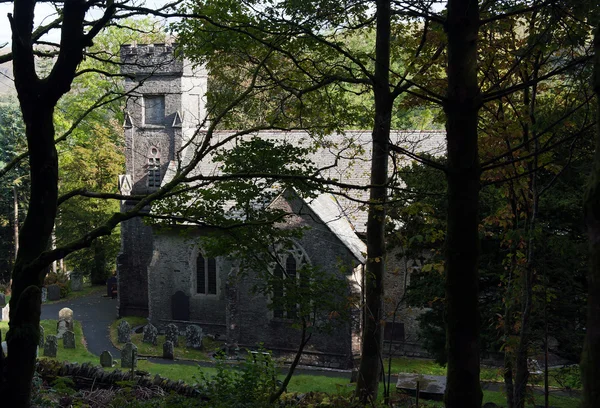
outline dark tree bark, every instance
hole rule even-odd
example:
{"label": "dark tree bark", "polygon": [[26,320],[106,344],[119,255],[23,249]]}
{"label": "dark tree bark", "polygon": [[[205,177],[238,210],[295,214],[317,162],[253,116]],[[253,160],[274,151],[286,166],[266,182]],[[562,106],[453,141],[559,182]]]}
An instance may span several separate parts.
{"label": "dark tree bark", "polygon": [[385,241],[384,234],[386,211],[385,205],[387,194],[389,140],[393,99],[389,83],[391,19],[390,2],[378,0],[377,4],[376,55],[373,85],[375,100],[375,119],[372,137],[371,183],[367,227],[367,260],[365,282],[366,300],[363,327],[361,360],[359,368],[357,384],[357,395],[363,404],[377,399],[379,380],[382,368],[382,345],[383,297],[384,293],[383,278],[385,271]]}
{"label": "dark tree bark", "polygon": [[25,126],[29,157],[31,182],[29,207],[19,236],[19,248],[12,276],[12,296],[10,302],[10,321],[7,335],[8,355],[6,359],[6,370],[3,374],[1,401],[9,407],[26,407],[30,406],[31,384],[34,370],[39,333],[41,302],[40,289],[50,264],[42,265],[38,261],[39,256],[48,249],[57,211],[58,187],[58,160],[54,137],[53,113],[58,100],[69,90],[77,68],[83,57],[83,49],[90,45],[90,40],[99,29],[84,33],[84,17],[90,5],[83,0],[74,0],[64,3],[61,48],[54,67],[47,78],[41,79],[36,75],[32,37],[35,0],[21,0],[14,2],[14,15],[10,17],[12,32],[14,79]]}
{"label": "dark tree bark", "polygon": [[[583,408],[591,408],[600,406],[600,121],[596,133],[596,148],[593,168],[585,198],[584,207],[585,215],[588,231],[590,250],[590,269],[588,275],[588,312],[586,328],[586,334],[581,364],[584,394],[583,403]],[[596,27],[594,42],[594,74],[593,85],[596,96],[597,110],[597,118],[600,118],[600,27]]]}
{"label": "dark tree bark", "polygon": [[480,183],[480,170],[478,152],[477,127],[481,98],[477,80],[477,42],[480,20],[477,0],[449,0],[446,29],[448,40],[448,90],[445,104],[448,156],[447,174],[448,188],[448,210],[445,254],[446,260],[446,315],[448,364],[445,403],[447,408],[480,408],[482,401],[482,393],[480,383],[480,346],[479,342],[480,320],[478,301],[478,264],[479,246],[478,223],[478,206]]}

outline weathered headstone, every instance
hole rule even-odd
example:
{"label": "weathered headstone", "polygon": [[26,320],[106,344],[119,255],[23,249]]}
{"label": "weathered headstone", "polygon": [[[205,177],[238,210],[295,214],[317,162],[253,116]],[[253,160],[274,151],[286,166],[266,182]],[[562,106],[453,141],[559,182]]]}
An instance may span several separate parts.
{"label": "weathered headstone", "polygon": [[4,321],[9,321],[10,305],[11,304],[7,304],[4,308],[2,308],[1,320]]}
{"label": "weathered headstone", "polygon": [[74,326],[73,321],[73,311],[69,308],[64,308],[59,311],[58,318],[59,321],[65,321],[67,324],[68,331],[69,330],[73,331]]}
{"label": "weathered headstone", "polygon": [[116,297],[117,289],[117,279],[114,275],[108,279],[107,280],[106,284],[107,288],[107,296],[112,298]]}
{"label": "weathered headstone", "polygon": [[100,356],[100,363],[102,367],[112,367],[113,365],[113,358],[112,354],[108,351],[103,351]]}
{"label": "weathered headstone", "polygon": [[4,307],[6,304],[6,298],[4,293],[0,293],[0,307]]}
{"label": "weathered headstone", "polygon": [[63,347],[66,349],[72,349],[76,348],[75,341],[75,336],[73,331],[68,330],[64,333],[63,338]]}
{"label": "weathered headstone", "polygon": [[62,339],[65,333],[69,330],[68,327],[67,322],[63,320],[59,320],[57,324],[57,333],[56,335],[57,339]]}
{"label": "weathered headstone", "polygon": [[190,325],[186,327],[186,347],[191,348],[198,349],[202,349],[203,335],[202,329],[199,326],[195,325]]}
{"label": "weathered headstone", "polygon": [[118,326],[118,342],[121,343],[129,343],[131,340],[131,328],[129,324],[126,320],[121,320],[121,321]]}
{"label": "weathered headstone", "polygon": [[71,290],[75,292],[76,291],[81,291],[83,288],[83,277],[80,273],[74,272],[70,274]]}
{"label": "weathered headstone", "polygon": [[57,284],[52,284],[47,287],[48,299],[50,301],[55,301],[60,300],[60,288]]}
{"label": "weathered headstone", "polygon": [[173,320],[188,321],[190,320],[189,296],[182,291],[178,291],[171,297],[172,315]]}
{"label": "weathered headstone", "polygon": [[45,343],[45,333],[44,329],[40,324],[39,329],[40,331],[39,344],[38,344],[40,348],[43,348]]}
{"label": "weathered headstone", "polygon": [[2,351],[4,354],[5,357],[7,354],[7,342],[5,341],[4,340],[1,344]]}
{"label": "weathered headstone", "polygon": [[57,336],[53,335],[49,335],[46,337],[46,341],[44,347],[44,351],[43,355],[49,357],[56,357],[57,353],[58,343]]}
{"label": "weathered headstone", "polygon": [[163,358],[166,359],[174,359],[174,346],[172,342],[167,340],[163,345]]}
{"label": "weathered headstone", "polygon": [[125,345],[121,351],[121,368],[135,368],[137,365],[137,348],[134,344],[129,342]]}
{"label": "weathered headstone", "polygon": [[179,334],[179,330],[178,328],[175,324],[171,323],[167,325],[165,331],[165,339],[172,342],[174,347],[178,347],[179,345],[179,340],[178,338]]}
{"label": "weathered headstone", "polygon": [[48,294],[47,289],[46,287],[42,287],[41,292],[41,299],[42,303],[47,301],[47,296]]}
{"label": "weathered headstone", "polygon": [[143,337],[142,342],[151,344],[156,346],[158,343],[157,337],[158,335],[158,331],[155,326],[154,326],[150,323],[148,323],[143,329]]}

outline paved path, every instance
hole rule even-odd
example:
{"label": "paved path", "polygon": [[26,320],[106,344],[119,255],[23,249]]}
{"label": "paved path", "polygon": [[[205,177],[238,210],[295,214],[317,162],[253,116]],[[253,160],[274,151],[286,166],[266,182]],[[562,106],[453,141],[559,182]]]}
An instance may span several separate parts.
{"label": "paved path", "polygon": [[67,307],[73,310],[74,319],[80,321],[87,344],[87,347],[90,352],[99,356],[105,350],[110,351],[113,356],[120,356],[120,351],[113,346],[109,338],[109,326],[116,318],[116,314],[117,300],[104,296],[106,291],[100,291],[84,297],[77,298],[70,300],[66,300],[51,304],[43,304],[42,307],[41,319],[58,319],[58,312],[63,308]]}

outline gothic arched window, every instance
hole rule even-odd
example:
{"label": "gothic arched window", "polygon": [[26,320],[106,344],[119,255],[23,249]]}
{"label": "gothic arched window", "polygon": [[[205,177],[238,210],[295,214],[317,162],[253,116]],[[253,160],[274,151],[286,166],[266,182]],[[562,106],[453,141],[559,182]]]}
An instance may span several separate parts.
{"label": "gothic arched window", "polygon": [[198,294],[217,295],[217,279],[216,260],[213,258],[206,258],[200,253],[197,258],[196,263],[196,293]]}
{"label": "gothic arched window", "polygon": [[299,292],[296,288],[301,288],[308,284],[307,277],[301,275],[302,265],[307,263],[306,258],[301,250],[297,249],[288,253],[281,258],[279,263],[275,267],[273,271],[273,288],[272,293],[273,313],[273,317],[280,318],[297,319],[299,310],[298,299],[293,298],[299,296]]}
{"label": "gothic arched window", "polygon": [[148,181],[148,187],[152,187],[156,188],[160,187],[161,178],[160,159],[160,153],[157,147],[151,147],[149,152],[148,159],[147,169]]}

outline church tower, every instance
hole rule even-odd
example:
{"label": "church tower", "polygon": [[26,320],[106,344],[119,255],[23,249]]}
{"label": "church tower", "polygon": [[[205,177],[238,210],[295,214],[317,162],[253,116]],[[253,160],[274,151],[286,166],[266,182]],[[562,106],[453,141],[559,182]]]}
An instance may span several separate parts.
{"label": "church tower", "polygon": [[[122,194],[148,194],[158,189],[170,162],[178,160],[181,149],[203,123],[206,115],[205,96],[207,85],[207,73],[204,67],[194,67],[192,63],[175,56],[173,45],[163,44],[125,45],[121,48],[121,72],[125,75],[124,90],[127,94],[124,123],[126,174],[119,177],[119,184]],[[153,246],[152,229],[145,225],[142,218],[138,217],[121,224],[121,251],[117,259],[117,271],[118,287],[128,289],[118,293],[118,316],[148,316],[148,291],[147,268],[151,259]],[[137,202],[125,200],[122,204],[122,212],[131,209]]]}

